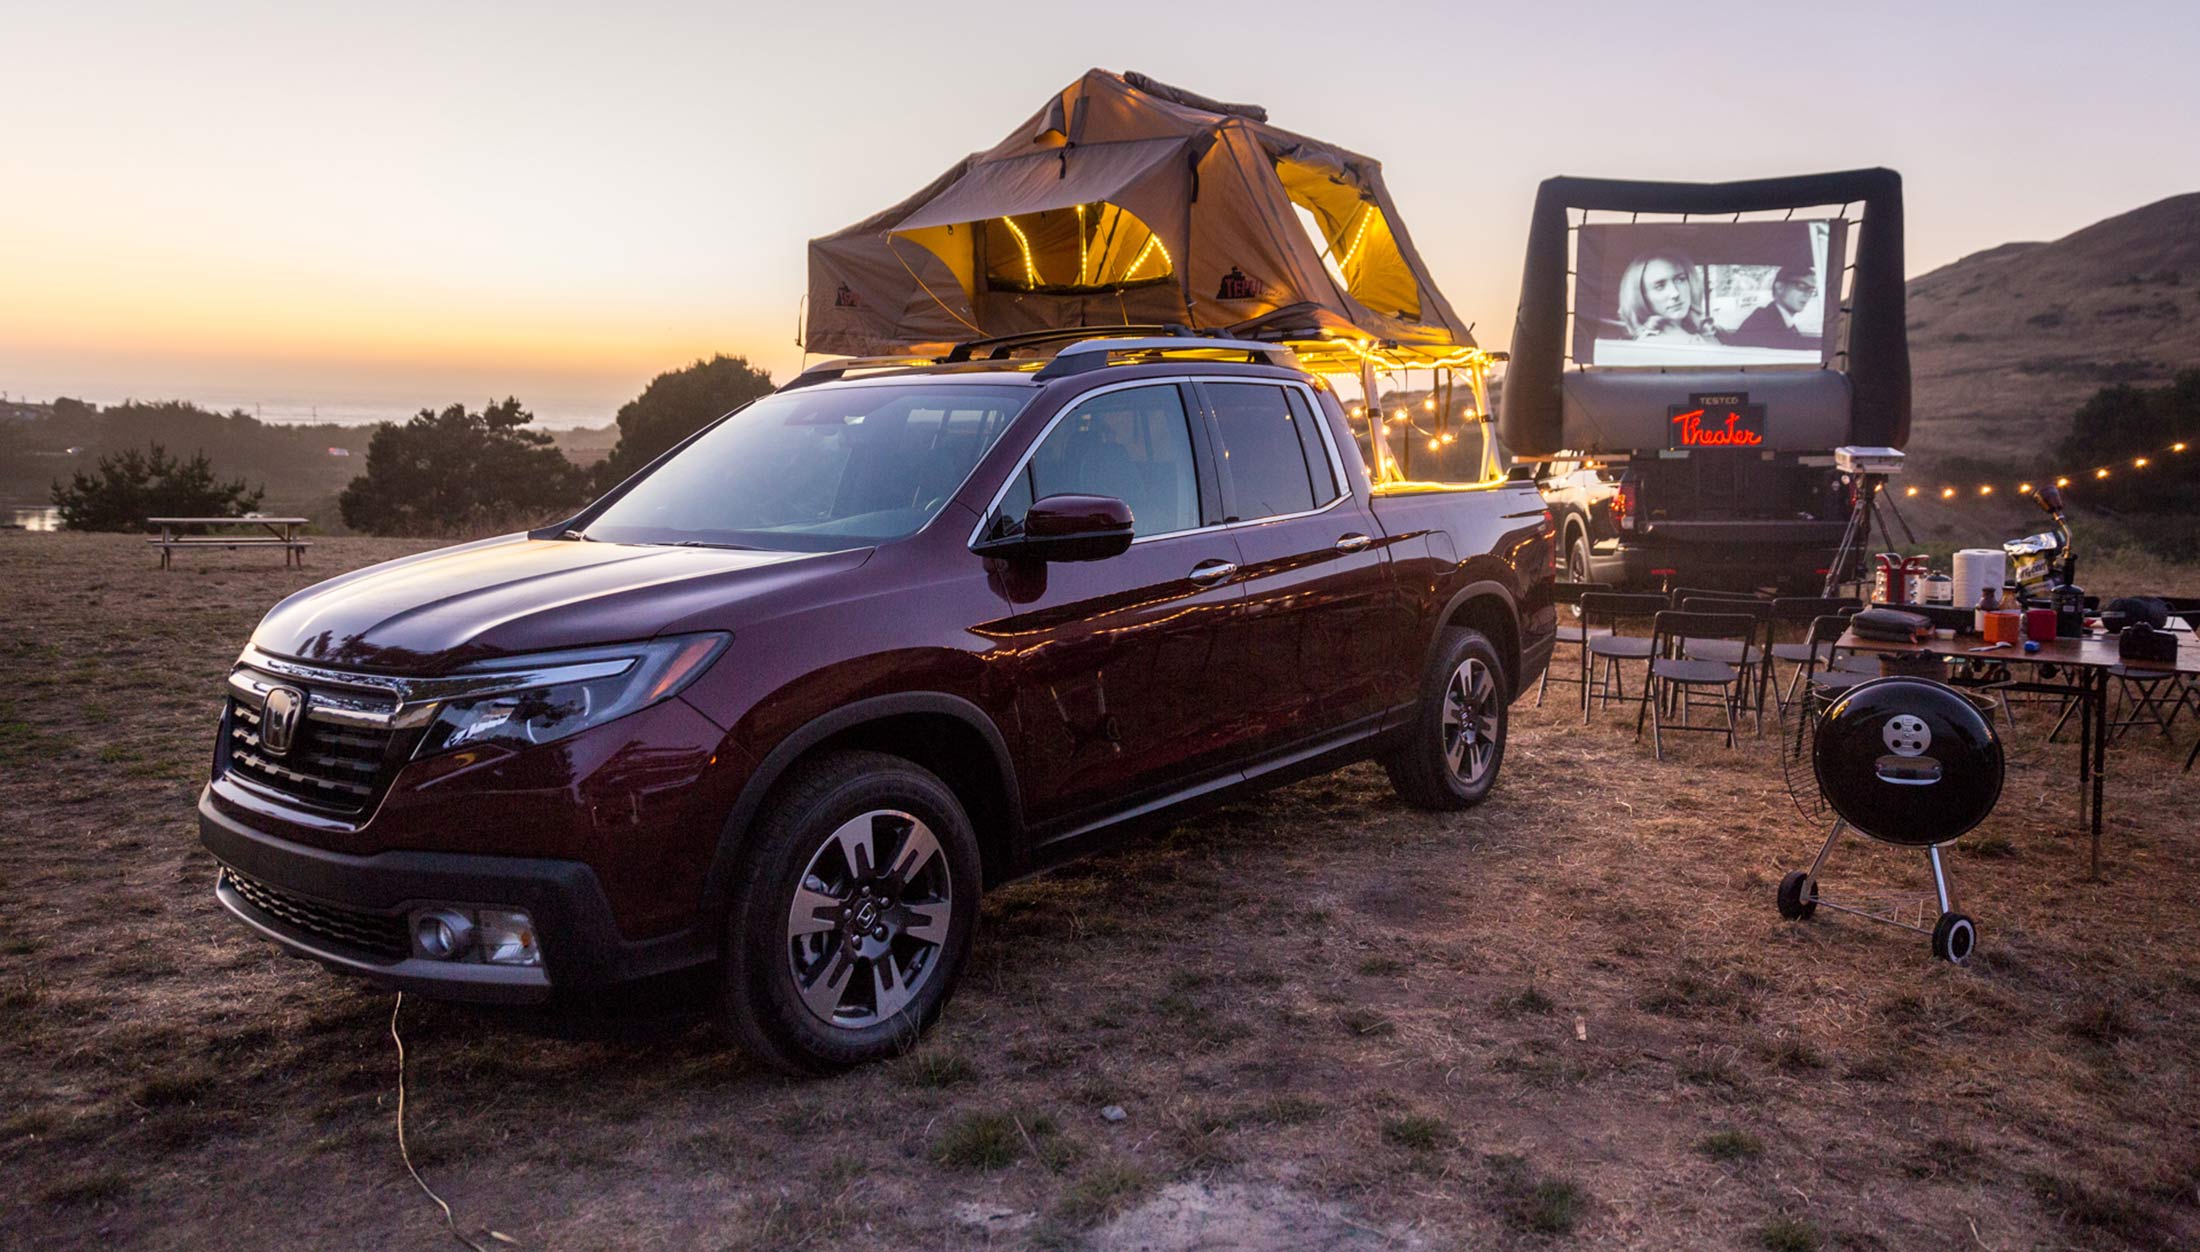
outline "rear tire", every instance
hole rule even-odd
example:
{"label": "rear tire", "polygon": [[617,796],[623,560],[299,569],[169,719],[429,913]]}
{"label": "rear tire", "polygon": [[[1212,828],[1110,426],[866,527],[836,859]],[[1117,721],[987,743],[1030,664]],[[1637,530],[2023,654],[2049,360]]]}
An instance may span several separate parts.
{"label": "rear tire", "polygon": [[745,873],[727,915],[718,1008],[722,1023],[760,1058],[791,1073],[826,1073],[900,1054],[936,1019],[966,965],[978,911],[981,875],[977,839],[958,797],[934,775],[901,757],[850,750],[797,766],[774,792],[753,828]]}
{"label": "rear tire", "polygon": [[1584,533],[1577,529],[1571,531],[1567,549],[1567,561],[1566,568],[1568,581],[1580,584],[1591,582],[1588,543]]}
{"label": "rear tire", "polygon": [[1431,810],[1464,810],[1482,802],[1493,788],[1500,772],[1507,730],[1511,695],[1497,650],[1480,631],[1449,626],[1441,632],[1435,657],[1423,680],[1421,698],[1397,742],[1381,759],[1396,793],[1410,805]]}

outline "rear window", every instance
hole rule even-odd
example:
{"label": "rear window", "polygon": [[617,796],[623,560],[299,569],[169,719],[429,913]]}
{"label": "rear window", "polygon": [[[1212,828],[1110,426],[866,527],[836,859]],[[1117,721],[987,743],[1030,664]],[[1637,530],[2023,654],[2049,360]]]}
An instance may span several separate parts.
{"label": "rear window", "polygon": [[927,383],[908,385],[806,388],[767,396],[719,424],[615,501],[584,529],[588,538],[613,542],[711,545],[789,551],[824,551],[875,544],[913,534],[935,516],[1035,393],[1024,387]]}
{"label": "rear window", "polygon": [[[1309,511],[1317,507],[1316,483],[1307,456],[1308,435],[1317,447],[1320,435],[1310,429],[1310,421],[1297,417],[1283,387],[1246,383],[1204,383],[1203,387],[1214,413],[1225,492],[1235,516],[1229,520],[1248,520]],[[1323,456],[1321,504],[1333,499],[1337,493]]]}

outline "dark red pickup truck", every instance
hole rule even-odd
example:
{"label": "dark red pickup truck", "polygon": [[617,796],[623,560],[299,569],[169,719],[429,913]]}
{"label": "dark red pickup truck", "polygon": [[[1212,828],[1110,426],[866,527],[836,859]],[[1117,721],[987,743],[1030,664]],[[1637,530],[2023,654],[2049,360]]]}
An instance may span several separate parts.
{"label": "dark red pickup truck", "polygon": [[1036,360],[882,369],[822,368],[711,426],[572,519],[358,570],[293,595],[268,613],[234,668],[199,822],[229,911],[290,951],[397,988],[456,999],[537,1001],[715,961],[722,1018],[765,1057],[788,1068],[827,1069],[884,1055],[935,1017],[965,962],[983,888],[1080,852],[1100,835],[1373,756],[1414,804],[1461,808],[1485,797],[1500,771],[1509,701],[1538,676],[1552,648],[1553,527],[1532,483],[1373,489],[1334,395],[1279,348],[1224,340],[1097,340]]}

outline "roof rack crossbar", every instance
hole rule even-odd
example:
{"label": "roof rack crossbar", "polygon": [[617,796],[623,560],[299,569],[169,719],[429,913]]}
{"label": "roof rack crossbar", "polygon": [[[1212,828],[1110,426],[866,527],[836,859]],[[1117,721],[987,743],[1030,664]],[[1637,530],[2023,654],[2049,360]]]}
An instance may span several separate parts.
{"label": "roof rack crossbar", "polygon": [[1244,351],[1249,362],[1296,370],[1300,368],[1296,354],[1285,345],[1240,339],[1192,336],[1109,338],[1088,339],[1063,348],[1035,377],[1044,380],[1104,368],[1116,353],[1144,353]]}
{"label": "roof rack crossbar", "polygon": [[973,359],[999,359],[1008,351],[1022,347],[1038,346],[1067,340],[1071,341],[1115,336],[1146,337],[1158,335],[1191,336],[1200,333],[1175,323],[1051,328],[966,341],[956,345],[942,360],[946,362],[958,362]]}

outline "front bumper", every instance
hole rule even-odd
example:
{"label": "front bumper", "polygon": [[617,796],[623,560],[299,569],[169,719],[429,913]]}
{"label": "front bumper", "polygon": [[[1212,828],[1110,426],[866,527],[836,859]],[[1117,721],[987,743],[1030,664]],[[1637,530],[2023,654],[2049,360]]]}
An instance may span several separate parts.
{"label": "front bumper", "polygon": [[[623,940],[595,871],[583,863],[548,859],[407,851],[358,856],[318,849],[254,831],[218,809],[202,792],[199,811],[201,841],[222,867],[215,891],[220,904],[257,933],[292,953],[384,986],[441,999],[496,1003],[542,1003],[563,992],[599,989],[710,960],[715,948],[699,928],[641,941]],[[411,955],[405,918],[425,903],[522,909],[531,914],[544,964],[536,968],[442,961]]]}

